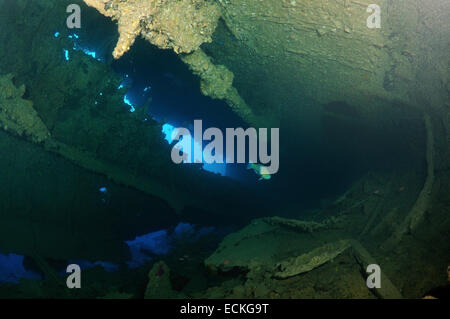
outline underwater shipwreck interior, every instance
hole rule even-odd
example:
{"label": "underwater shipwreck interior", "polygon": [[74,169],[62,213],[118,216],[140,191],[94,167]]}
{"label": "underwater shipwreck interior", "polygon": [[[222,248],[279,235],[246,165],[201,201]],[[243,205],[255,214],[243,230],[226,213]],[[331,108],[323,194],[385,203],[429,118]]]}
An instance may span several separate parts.
{"label": "underwater shipwreck interior", "polygon": [[[442,298],[450,283],[450,0],[0,0],[0,277],[0,298],[112,298],[131,299],[176,298],[355,299],[398,298]],[[267,163],[246,161],[253,149],[245,146],[246,162],[229,162],[225,146],[214,150],[215,158],[224,158],[223,163],[201,160],[178,164],[173,161],[174,149],[196,159],[195,149],[204,148],[209,143],[182,135],[189,148],[175,149],[179,127],[195,132],[194,120],[202,120],[203,131],[212,127],[224,132],[229,128],[269,129],[269,137],[259,140],[259,151],[264,140],[271,155],[279,154],[279,170],[273,174],[264,170]],[[81,289],[67,288],[67,266],[75,264],[81,268]],[[368,264],[381,268],[381,288],[368,288]],[[275,140],[273,128],[279,128],[279,141]]]}

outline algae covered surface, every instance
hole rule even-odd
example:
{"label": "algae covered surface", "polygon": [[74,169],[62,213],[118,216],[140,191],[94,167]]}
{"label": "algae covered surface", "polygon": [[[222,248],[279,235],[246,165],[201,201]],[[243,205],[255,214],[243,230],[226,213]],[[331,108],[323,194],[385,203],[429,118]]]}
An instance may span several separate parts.
{"label": "algae covered surface", "polygon": [[[0,187],[0,298],[104,298],[108,299],[213,298],[337,298],[440,298],[449,288],[450,214],[450,4],[448,0],[383,0],[377,1],[353,0],[0,0]],[[68,289],[66,267],[71,264],[79,265],[83,276],[81,289]],[[371,288],[368,282],[373,264],[382,269],[382,288]],[[229,155],[229,133],[231,128],[240,128],[246,133]],[[280,168],[274,175],[264,170],[275,154]],[[203,149],[215,145],[209,156],[224,160],[208,161]],[[180,164],[173,160],[182,153],[193,159]],[[179,140],[179,127],[193,135]],[[237,148],[243,144],[244,160],[238,160]],[[185,146],[177,150],[175,139]],[[256,162],[249,157],[258,154]]]}

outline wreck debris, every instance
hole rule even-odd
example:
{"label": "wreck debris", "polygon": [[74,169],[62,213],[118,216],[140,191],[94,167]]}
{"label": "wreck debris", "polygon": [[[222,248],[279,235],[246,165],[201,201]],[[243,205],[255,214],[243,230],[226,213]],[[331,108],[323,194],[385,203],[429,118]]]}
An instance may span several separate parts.
{"label": "wreck debris", "polygon": [[22,98],[25,92],[25,86],[23,85],[18,88],[15,87],[12,81],[14,77],[11,73],[0,77],[0,125],[3,130],[13,132],[20,136],[26,135],[30,137],[32,141],[39,143],[45,141],[50,137],[50,133],[45,125],[39,117],[37,113],[34,109],[31,101]]}
{"label": "wreck debris", "polygon": [[145,299],[178,298],[183,298],[183,295],[173,290],[170,280],[170,269],[164,261],[159,262],[154,264],[148,275],[149,279],[146,290],[145,295]]}
{"label": "wreck debris", "polygon": [[[355,240],[351,240],[351,249],[356,261],[361,267],[361,273],[366,274],[367,266],[371,264],[378,264],[375,260],[363,246],[359,242]],[[382,277],[382,284],[380,288],[370,290],[378,297],[384,299],[399,299],[403,298],[401,294],[398,290],[393,284],[387,276],[385,272],[383,272]]]}
{"label": "wreck debris", "polygon": [[219,269],[226,271],[235,267],[247,269],[252,271],[262,266],[269,267],[271,272],[275,271],[276,266],[291,256],[306,253],[311,248],[318,246],[317,241],[311,234],[312,232],[326,230],[328,229],[330,224],[334,223],[335,219],[328,220],[322,224],[310,221],[302,221],[277,217],[267,217],[253,220],[250,224],[239,231],[226,236],[220,244],[218,249],[204,261],[205,265],[209,268],[214,269]]}
{"label": "wreck debris", "polygon": [[[347,241],[340,241],[317,248],[317,240],[311,237],[310,233],[315,230],[320,231],[328,226],[313,222],[307,222],[277,217],[254,219],[250,225],[235,233],[230,234],[224,238],[215,252],[205,260],[205,264],[208,268],[226,271],[235,267],[245,269],[250,272],[259,271],[265,267],[275,278],[285,278],[311,270],[317,267],[338,255],[348,247]],[[309,247],[316,248],[311,251]]]}
{"label": "wreck debris", "polygon": [[24,85],[18,88],[15,87],[12,81],[13,75],[9,74],[4,76],[0,76],[0,128],[8,132],[11,132],[17,135],[29,137],[32,142],[39,143],[43,142],[46,150],[55,153],[88,170],[105,175],[116,183],[132,187],[151,195],[156,196],[165,200],[176,210],[179,210],[187,203],[180,198],[184,198],[182,194],[175,195],[175,192],[157,181],[147,179],[101,160],[91,153],[79,150],[75,147],[62,143],[52,138],[48,129],[36,112],[33,107],[33,102],[21,98],[26,90]]}
{"label": "wreck debris", "polygon": [[[367,265],[378,263],[356,239],[342,239],[318,244],[317,240],[307,238],[312,236],[305,233],[304,222],[276,217],[255,219],[250,225],[239,231],[226,236],[217,249],[204,263],[209,269],[220,269],[224,272],[236,267],[245,271],[248,282],[257,278],[267,278],[264,280],[283,280],[309,272],[325,264],[348,251],[351,256],[361,268],[361,274],[367,274]],[[400,293],[383,271],[383,283],[381,289],[374,289],[373,293],[380,298],[403,298]]]}
{"label": "wreck debris", "polygon": [[230,107],[235,112],[244,120],[248,123],[258,126],[258,121],[252,111],[239,94],[237,90],[233,85],[234,74],[223,65],[214,65],[209,57],[200,49],[191,54],[182,56],[181,58],[189,67],[193,72],[201,78],[201,90],[204,95],[216,99],[225,100]]}
{"label": "wreck debris", "polygon": [[296,231],[308,233],[320,230],[325,229],[329,226],[328,225],[311,221],[301,221],[299,220],[282,218],[277,216],[265,218],[263,220],[267,223],[271,225],[285,227],[290,228]]}
{"label": "wreck debris", "polygon": [[245,121],[256,126],[263,126],[262,122],[257,120],[252,111],[239,94],[233,83],[234,74],[223,65],[214,65],[209,57],[200,49],[200,45],[212,41],[212,35],[217,26],[220,15],[220,11],[216,3],[200,0],[131,0],[127,1],[113,0],[83,0],[86,4],[97,9],[100,13],[117,21],[120,37],[112,55],[117,59],[128,51],[135,41],[136,37],[140,35],[154,45],[162,49],[173,49],[189,67],[193,72],[201,78],[201,93],[214,99],[222,99]]}
{"label": "wreck debris", "polygon": [[424,185],[415,203],[403,222],[390,238],[385,242],[384,247],[388,249],[399,243],[405,234],[412,233],[421,222],[422,221],[431,201],[431,195],[434,182],[434,138],[430,115],[424,113],[424,121],[426,133],[426,152],[427,174]]}
{"label": "wreck debris", "polygon": [[187,202],[181,198],[184,198],[183,194],[176,195],[175,192],[156,180],[145,178],[131,172],[102,160],[98,159],[95,155],[88,152],[82,151],[76,148],[52,139],[50,139],[44,144],[47,151],[53,152],[69,160],[75,164],[88,170],[104,175],[111,180],[120,185],[132,187],[143,192],[160,198],[168,202],[171,207],[178,211],[182,209]]}
{"label": "wreck debris", "polygon": [[[214,253],[203,262],[211,270],[219,269],[226,271],[234,268],[243,270],[246,274],[246,282],[244,286],[250,286],[254,283],[263,281],[272,283],[291,278],[311,271],[333,260],[337,257],[347,252],[349,257],[356,262],[364,277],[367,277],[367,265],[378,264],[365,248],[355,239],[341,239],[324,244],[314,240],[308,240],[309,235],[304,233],[303,229],[299,232],[295,232],[296,226],[295,220],[285,220],[279,217],[257,219],[241,230],[226,236]],[[383,271],[382,278],[382,288],[370,290],[376,297],[386,299],[401,299],[402,295]],[[286,232],[286,225],[294,231]],[[271,225],[266,221],[275,220]]]}
{"label": "wreck debris", "polygon": [[211,42],[211,37],[217,25],[220,13],[216,5],[209,1],[197,0],[180,0],[176,1],[166,0],[83,0],[86,4],[97,9],[100,13],[117,21],[120,35],[119,40],[112,55],[117,59],[127,52],[133,44],[137,36],[141,35],[151,43],[162,49],[172,49],[177,53],[190,53],[198,49],[202,43]]}
{"label": "wreck debris", "polygon": [[289,258],[276,265],[277,271],[273,274],[277,278],[284,279],[310,271],[322,265],[338,256],[351,246],[349,240],[339,240],[339,241],[321,246],[307,253],[294,257]]}
{"label": "wreck debris", "polygon": [[[226,271],[235,267],[242,268],[249,268],[249,270],[254,266],[260,265],[264,262],[269,263],[274,263],[278,261],[274,255],[275,253],[281,251],[276,243],[278,239],[275,232],[277,227],[268,224],[260,219],[256,219],[239,231],[228,235],[223,239],[219,246],[204,262],[205,266],[209,269],[214,270],[220,269]],[[266,243],[261,242],[261,238],[265,239]],[[295,246],[294,242],[291,246]],[[287,248],[284,245],[283,249]]]}
{"label": "wreck debris", "polygon": [[410,213],[411,217],[410,216],[409,229],[410,231],[414,231],[417,226],[423,219],[424,215],[428,208],[429,204],[431,201],[431,194],[432,188],[434,181],[434,138],[430,115],[426,114],[424,116],[424,120],[426,132],[426,153],[427,171],[427,175],[424,186],[413,208]]}

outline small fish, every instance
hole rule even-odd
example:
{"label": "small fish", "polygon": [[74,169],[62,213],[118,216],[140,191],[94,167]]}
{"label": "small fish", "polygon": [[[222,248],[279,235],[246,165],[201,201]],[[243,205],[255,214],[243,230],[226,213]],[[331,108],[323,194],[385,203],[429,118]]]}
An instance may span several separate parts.
{"label": "small fish", "polygon": [[269,180],[271,177],[271,175],[268,170],[267,167],[262,165],[253,163],[249,163],[247,166],[247,169],[252,169],[256,174],[260,175],[259,181],[260,180]]}

